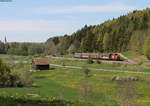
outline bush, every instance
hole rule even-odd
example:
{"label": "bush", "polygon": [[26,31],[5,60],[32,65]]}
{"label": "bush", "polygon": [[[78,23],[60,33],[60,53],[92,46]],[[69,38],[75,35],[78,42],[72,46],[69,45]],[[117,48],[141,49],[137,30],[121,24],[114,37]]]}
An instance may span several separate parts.
{"label": "bush", "polygon": [[95,62],[91,59],[88,59],[87,62],[89,64],[93,64]]}
{"label": "bush", "polygon": [[0,87],[28,87],[32,86],[32,77],[31,73],[28,72],[24,70],[18,70],[12,71],[8,65],[2,62],[2,60],[0,60]]}
{"label": "bush", "polygon": [[30,97],[25,95],[17,95],[19,96],[7,97],[0,97],[0,100],[1,106],[93,106],[92,104],[79,102],[75,102],[64,100],[57,99],[53,98],[48,98],[42,97],[37,99],[37,98]]}
{"label": "bush", "polygon": [[10,84],[10,79],[11,73],[10,69],[6,64],[1,61],[3,60],[0,60],[0,87],[7,86],[11,85]]}
{"label": "bush", "polygon": [[101,64],[102,62],[99,60],[96,61],[97,64]]}
{"label": "bush", "polygon": [[25,70],[17,70],[19,71],[14,71],[11,76],[12,86],[15,87],[31,87],[33,83],[33,78],[31,73]]}
{"label": "bush", "polygon": [[87,68],[84,68],[83,66],[83,71],[85,75],[85,77],[88,77],[90,74],[91,70]]}

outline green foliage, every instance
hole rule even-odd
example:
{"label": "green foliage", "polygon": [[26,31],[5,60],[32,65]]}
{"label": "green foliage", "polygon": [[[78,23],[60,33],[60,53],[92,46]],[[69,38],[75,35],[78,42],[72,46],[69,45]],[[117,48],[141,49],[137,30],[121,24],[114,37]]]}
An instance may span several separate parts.
{"label": "green foliage", "polygon": [[5,44],[4,43],[0,41],[0,54],[4,54],[5,52]]}
{"label": "green foliage", "polygon": [[91,70],[87,68],[84,68],[83,66],[83,71],[85,75],[86,79],[90,74]]}
{"label": "green foliage", "polygon": [[[149,75],[139,74],[135,74],[121,73],[115,72],[115,73],[103,71],[94,70],[95,67],[96,68],[114,70],[126,70],[138,72],[148,72],[150,68],[143,65],[128,65],[127,67],[121,66],[117,67],[119,66],[114,67],[114,65],[110,64],[89,64],[88,65],[86,61],[74,61],[68,60],[64,63],[68,66],[75,66],[80,67],[93,68],[93,69],[89,69],[93,72],[89,73],[91,77],[88,77],[89,81],[88,83],[82,80],[86,79],[85,78],[85,74],[84,74],[82,69],[75,69],[62,67],[58,67],[52,66],[52,70],[42,71],[33,73],[34,77],[35,77],[34,82],[36,84],[34,87],[26,88],[0,88],[1,93],[0,94],[4,96],[9,95],[7,96],[12,96],[14,97],[9,100],[14,100],[16,94],[21,95],[34,94],[43,96],[48,98],[55,97],[61,98],[66,100],[77,101],[82,97],[86,97],[82,100],[86,100],[91,103],[96,105],[97,106],[107,106],[111,105],[115,106],[119,106],[118,101],[117,95],[118,91],[118,87],[115,81],[111,81],[112,76],[118,76],[122,77],[135,76],[142,78],[142,81],[138,81],[137,87],[138,86],[139,87],[137,93],[137,98],[135,98],[139,105],[145,105],[149,106],[150,90],[149,92],[150,87],[149,82]],[[18,68],[25,68],[25,70],[30,70],[30,64],[25,64],[23,67],[23,64],[16,64],[16,67],[14,67],[14,70],[23,71]],[[20,104],[22,103],[22,100],[18,99],[14,101],[6,101],[6,103],[16,104],[13,106],[16,106],[17,103]],[[61,64],[62,60],[59,59],[57,60],[52,59],[51,64]],[[27,57],[18,56],[14,56],[14,59],[25,60]],[[30,99],[29,101],[25,99],[24,98],[26,96],[23,96],[23,101],[24,100],[23,104],[29,103]],[[83,91],[90,91],[87,97],[86,98],[87,93],[81,92]],[[36,101],[32,104],[38,105],[39,101]],[[79,87],[83,88],[79,92]],[[2,55],[1,57],[7,57],[3,55]],[[5,103],[3,102],[0,101],[0,103]],[[27,96],[28,100],[29,96]],[[32,105],[31,101],[30,104]],[[125,87],[127,87],[126,84]],[[3,98],[2,101],[4,101]],[[89,105],[84,105],[87,106]]]}
{"label": "green foliage", "polygon": [[[74,44],[74,40],[75,41],[81,42],[80,43],[78,47],[74,49],[74,52],[122,52],[127,51],[130,49],[132,51],[140,53],[138,54],[143,54],[143,52],[141,48],[143,48],[144,42],[145,37],[149,34],[150,34],[149,26],[150,16],[150,9],[144,9],[146,10],[139,11],[135,11],[132,13],[126,14],[128,15],[120,16],[119,18],[111,20],[112,21],[109,20],[99,25],[91,26],[86,26],[74,33],[70,36],[66,36],[57,38],[51,38],[52,40],[56,39],[58,47],[55,47],[59,49],[58,50],[57,52],[63,52],[71,48],[72,50]],[[59,44],[58,42],[59,39]]]}
{"label": "green foliage", "polygon": [[103,48],[105,52],[108,48],[109,50],[108,46],[109,48],[109,37],[108,33],[105,33],[104,35],[103,44]]}
{"label": "green foliage", "polygon": [[17,70],[16,72],[16,70],[14,71],[11,70],[9,66],[8,66],[0,60],[0,87],[31,87],[33,82],[33,79],[31,73],[28,72],[24,70],[24,71]]}
{"label": "green foliage", "polygon": [[5,86],[9,86],[10,85],[10,81],[11,73],[10,69],[6,64],[1,61],[3,60],[0,60],[0,87]]}
{"label": "green foliage", "polygon": [[144,42],[145,38],[150,35],[150,10],[148,7],[147,9],[138,11],[133,11],[133,12],[126,15],[121,16],[116,19],[109,20],[99,25],[89,26],[86,25],[81,29],[77,31],[70,35],[66,35],[58,37],[54,37],[49,39],[44,43],[8,43],[4,45],[4,44],[0,42],[0,53],[14,54],[17,55],[27,55],[48,54],[68,54],[68,50],[70,52],[125,52],[129,50],[136,52],[140,54],[143,54],[143,50]]}
{"label": "green foliage", "polygon": [[102,62],[99,60],[96,61],[97,64],[101,64]]}
{"label": "green foliage", "polygon": [[33,55],[40,54],[44,52],[44,48],[43,44],[31,44],[28,49],[28,55]]}
{"label": "green foliage", "polygon": [[150,60],[150,37],[147,37],[144,43],[144,53],[146,57]]}
{"label": "green foliage", "polygon": [[90,57],[87,61],[88,64],[93,64],[94,62]]}
{"label": "green foliage", "polygon": [[29,97],[32,99],[28,99],[30,98],[26,96],[20,97],[22,96],[17,97],[17,96],[15,97],[0,97],[0,102],[2,106],[92,106],[94,105],[84,103],[76,102],[74,102],[63,100],[52,98],[46,98],[42,97],[37,99]]}
{"label": "green foliage", "polygon": [[11,76],[12,82],[12,86],[19,87],[32,87],[33,83],[33,80],[32,73],[31,73],[26,70],[16,70],[18,71],[14,71],[12,74],[12,78]]}
{"label": "green foliage", "polygon": [[41,43],[37,44],[39,43],[8,43],[7,46],[8,46],[6,52],[7,54],[20,55],[25,56],[30,55],[34,55],[44,53],[45,49],[45,45],[43,44],[39,44]]}

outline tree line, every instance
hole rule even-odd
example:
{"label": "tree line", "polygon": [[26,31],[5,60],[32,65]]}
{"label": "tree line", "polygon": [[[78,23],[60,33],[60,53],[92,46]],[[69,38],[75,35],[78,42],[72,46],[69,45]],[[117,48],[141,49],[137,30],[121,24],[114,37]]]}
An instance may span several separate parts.
{"label": "tree line", "polygon": [[136,52],[140,54],[143,54],[149,58],[150,58],[150,46],[149,48],[150,42],[150,10],[148,7],[147,9],[138,11],[138,10],[133,11],[133,12],[126,15],[121,16],[115,19],[109,20],[103,23],[98,25],[88,26],[86,25],[81,29],[77,31],[70,35],[66,35],[57,37],[49,38],[46,42],[37,44],[35,43],[11,43],[5,44],[1,42],[0,43],[0,53],[14,54],[21,55],[33,55],[42,53],[47,54],[53,54],[57,53],[62,54],[77,52],[118,52],[131,51]]}

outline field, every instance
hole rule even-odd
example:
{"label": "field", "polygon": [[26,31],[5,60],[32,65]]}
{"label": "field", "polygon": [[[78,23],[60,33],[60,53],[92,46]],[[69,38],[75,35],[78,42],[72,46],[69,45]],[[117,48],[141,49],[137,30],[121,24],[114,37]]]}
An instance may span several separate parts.
{"label": "field", "polygon": [[149,72],[150,68],[150,65],[148,64],[134,64],[136,65],[128,64],[130,65],[117,63],[109,64],[101,63],[99,64],[95,62],[94,64],[88,64],[86,60],[84,61],[85,60],[81,61],[63,60],[55,59],[50,59],[50,63],[53,64],[61,64],[63,63],[64,65],[71,66],[77,66],[81,67],[94,68],[106,69],[113,70],[126,70],[136,72]]}
{"label": "field", "polygon": [[[150,104],[150,79],[149,75],[139,74],[117,73],[109,72],[105,72],[101,71],[91,70],[89,78],[85,78],[85,74],[82,69],[74,69],[59,67],[51,66],[50,70],[35,72],[33,73],[34,79],[34,86],[30,88],[0,88],[0,95],[3,97],[9,97],[18,95],[22,95],[26,96],[30,94],[34,94],[39,95],[39,99],[40,97],[51,98],[55,98],[72,101],[74,102],[79,101],[84,102],[88,102],[97,106],[119,106],[118,94],[119,94],[118,90],[118,86],[121,86],[115,81],[111,80],[113,76],[127,77],[131,76],[132,77],[138,77],[142,80],[136,82],[136,91],[137,89],[135,101],[136,104],[140,104],[145,106],[149,106]],[[50,63],[57,64],[62,64],[62,61],[65,65],[76,66],[87,67],[100,68],[118,70],[140,71],[143,72],[150,72],[149,67],[150,66],[140,65],[132,65],[126,66],[118,64],[114,64],[110,65],[106,64],[99,64],[95,63],[93,64],[89,64],[88,65],[86,61],[73,61],[55,60],[51,60],[50,58]],[[17,63],[14,68],[17,70],[21,70],[24,69],[28,71],[32,69],[30,63],[23,64]],[[31,57],[24,57],[12,56],[10,57],[14,60],[22,60],[31,61]],[[88,89],[88,95],[87,93],[88,98],[84,98],[84,93],[83,89],[87,89],[83,86],[87,84],[87,82],[90,87],[90,89]],[[1,55],[0,57],[2,58],[6,61],[10,61],[10,59],[8,55]]]}

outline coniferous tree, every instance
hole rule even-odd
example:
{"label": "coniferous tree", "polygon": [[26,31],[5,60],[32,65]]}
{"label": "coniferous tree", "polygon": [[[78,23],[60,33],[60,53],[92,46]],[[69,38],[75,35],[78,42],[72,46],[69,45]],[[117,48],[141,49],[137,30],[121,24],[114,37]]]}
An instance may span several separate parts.
{"label": "coniferous tree", "polygon": [[147,37],[144,43],[144,53],[146,57],[150,60],[150,37]]}

